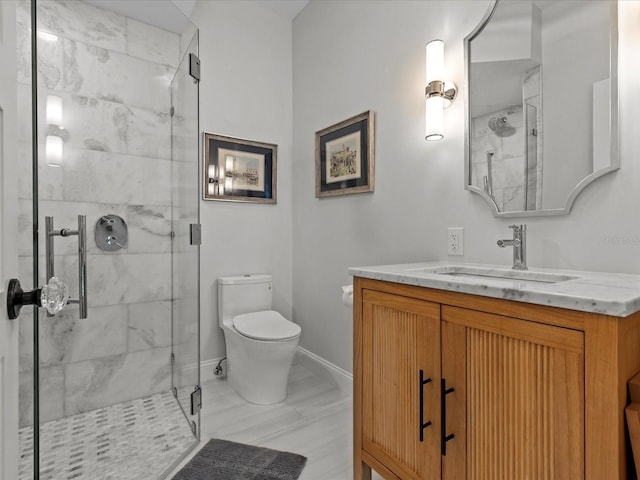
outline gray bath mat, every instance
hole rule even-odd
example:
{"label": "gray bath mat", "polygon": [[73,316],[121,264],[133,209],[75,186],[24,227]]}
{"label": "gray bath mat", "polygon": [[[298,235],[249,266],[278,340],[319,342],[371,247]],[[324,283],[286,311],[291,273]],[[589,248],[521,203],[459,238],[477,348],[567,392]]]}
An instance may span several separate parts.
{"label": "gray bath mat", "polygon": [[306,457],[291,453],[216,439],[212,439],[174,476],[172,480],[297,480],[306,463]]}

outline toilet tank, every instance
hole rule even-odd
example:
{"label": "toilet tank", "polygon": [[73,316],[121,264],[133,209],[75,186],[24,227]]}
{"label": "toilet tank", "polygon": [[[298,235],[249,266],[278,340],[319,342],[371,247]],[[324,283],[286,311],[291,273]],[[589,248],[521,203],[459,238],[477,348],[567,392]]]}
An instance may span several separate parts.
{"label": "toilet tank", "polygon": [[219,323],[221,324],[223,319],[235,316],[240,314],[266,310],[270,310],[272,306],[272,276],[265,274],[252,274],[246,275],[218,277],[218,313]]}

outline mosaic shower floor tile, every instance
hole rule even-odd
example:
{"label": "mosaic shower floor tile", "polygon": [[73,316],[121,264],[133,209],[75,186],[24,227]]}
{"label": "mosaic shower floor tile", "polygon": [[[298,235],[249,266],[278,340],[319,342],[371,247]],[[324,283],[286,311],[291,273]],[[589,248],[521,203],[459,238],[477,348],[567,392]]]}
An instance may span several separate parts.
{"label": "mosaic shower floor tile", "polygon": [[[40,480],[152,480],[157,478],[192,445],[195,439],[184,415],[172,393],[167,392],[56,420],[40,425]],[[20,429],[20,467],[19,480],[33,480],[33,430],[29,427]]]}

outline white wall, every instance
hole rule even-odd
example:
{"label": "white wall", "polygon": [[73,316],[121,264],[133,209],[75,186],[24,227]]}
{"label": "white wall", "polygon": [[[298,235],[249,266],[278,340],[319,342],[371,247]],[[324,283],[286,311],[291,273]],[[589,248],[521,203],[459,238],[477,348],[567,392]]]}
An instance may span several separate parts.
{"label": "white wall", "polygon": [[[609,78],[609,24],[611,8],[609,2],[580,2],[572,8],[565,8],[565,4],[558,3],[542,12],[542,48],[543,54],[542,83],[544,92],[542,96],[543,122],[542,136],[543,158],[550,156],[565,159],[561,162],[545,162],[543,169],[543,208],[563,208],[572,189],[582,179],[592,172],[594,154],[591,140],[593,132],[593,89],[596,82]],[[576,106],[570,110],[562,106],[567,104]]]}
{"label": "white wall", "polygon": [[292,37],[290,20],[276,15],[249,1],[202,1],[196,4],[191,17],[200,30],[201,81],[200,86],[200,130],[277,144],[278,148],[277,205],[244,204],[201,200],[202,245],[201,251],[201,355],[203,360],[224,356],[224,339],[217,322],[217,277],[232,274],[258,272],[268,272],[274,275],[274,308],[291,319],[292,299],[291,181],[292,69],[291,47]]}
{"label": "white wall", "polygon": [[[293,317],[302,327],[301,346],[349,371],[352,359],[351,312],[342,306],[339,286],[351,281],[346,269],[351,266],[446,259],[446,233],[448,225],[465,227],[465,255],[454,260],[510,264],[512,251],[497,248],[495,240],[511,236],[508,226],[513,220],[494,218],[484,200],[463,189],[464,153],[463,149],[464,109],[460,98],[446,112],[446,138],[439,143],[424,142],[424,44],[433,38],[442,38],[446,43],[446,70],[460,88],[463,84],[463,39],[483,16],[488,1],[346,1],[338,2],[312,1],[293,23],[293,199]],[[640,220],[637,213],[640,202],[640,135],[640,58],[636,52],[640,39],[640,1],[620,2],[620,100],[621,170],[598,181],[581,194],[569,216],[527,219],[529,237],[528,258],[530,266],[640,273]],[[323,199],[314,198],[314,132],[369,109],[376,112],[376,189],[374,193]]]}

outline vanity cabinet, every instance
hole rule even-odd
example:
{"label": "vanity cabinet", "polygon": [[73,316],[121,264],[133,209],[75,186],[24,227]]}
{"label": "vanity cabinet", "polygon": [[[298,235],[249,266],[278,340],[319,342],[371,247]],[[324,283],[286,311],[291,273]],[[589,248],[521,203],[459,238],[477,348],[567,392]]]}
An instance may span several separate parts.
{"label": "vanity cabinet", "polygon": [[434,408],[439,401],[440,375],[440,305],[391,294],[367,290],[363,292],[362,345],[362,447],[371,457],[402,478],[439,478],[441,467],[439,444],[439,419]]}
{"label": "vanity cabinet", "polygon": [[442,456],[444,479],[584,479],[584,337],[582,332],[503,316],[443,305],[441,315],[442,374],[447,386],[456,390],[444,398],[441,410],[446,404],[446,432],[456,436],[447,443],[446,455]]}
{"label": "vanity cabinet", "polygon": [[640,369],[640,315],[620,318],[355,277],[354,290],[354,480],[370,479],[372,468],[386,479],[492,480],[497,479],[627,479],[627,469],[623,406],[627,404],[626,381]]}

